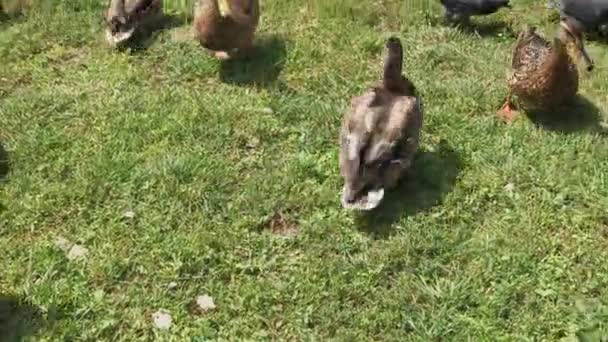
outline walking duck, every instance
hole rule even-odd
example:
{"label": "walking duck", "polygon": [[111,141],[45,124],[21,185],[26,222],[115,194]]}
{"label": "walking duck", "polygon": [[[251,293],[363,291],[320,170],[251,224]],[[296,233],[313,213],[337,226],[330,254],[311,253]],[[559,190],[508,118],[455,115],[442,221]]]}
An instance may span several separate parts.
{"label": "walking duck", "polygon": [[231,58],[238,54],[247,54],[251,52],[255,31],[258,25],[260,13],[259,4],[259,0],[198,0],[194,10],[194,24],[195,34],[201,45],[212,52],[217,58],[224,59]]}
{"label": "walking duck", "polygon": [[370,210],[376,208],[384,197],[384,191],[396,185],[398,181],[411,166],[419,144],[419,136],[423,121],[423,109],[421,100],[413,83],[402,75],[403,48],[399,39],[392,37],[387,40],[385,49],[384,76],[380,84],[362,95],[352,99],[350,109],[345,113],[340,135],[339,163],[344,183],[342,198],[342,206],[347,209]]}
{"label": "walking duck", "polygon": [[551,110],[573,99],[578,90],[579,76],[576,63],[582,55],[588,71],[592,71],[594,63],[589,56],[584,45],[583,28],[576,20],[566,17],[561,19],[559,31],[552,44],[537,34],[535,27],[529,27],[520,33],[512,56],[512,70],[508,80],[509,92],[506,101],[498,113],[499,118],[508,122],[513,120],[517,115],[512,102],[512,96],[516,95],[522,107],[527,110]]}
{"label": "walking duck", "polygon": [[162,0],[111,0],[109,7],[105,14],[106,30],[106,39],[111,46],[118,46],[129,42],[136,32],[149,33],[160,21],[163,15],[162,6]]}

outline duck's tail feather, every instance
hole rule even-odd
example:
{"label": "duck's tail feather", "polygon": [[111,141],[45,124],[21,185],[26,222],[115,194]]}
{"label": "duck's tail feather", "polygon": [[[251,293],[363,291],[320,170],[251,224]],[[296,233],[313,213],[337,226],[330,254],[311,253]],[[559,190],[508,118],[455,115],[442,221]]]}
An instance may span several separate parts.
{"label": "duck's tail feather", "polygon": [[403,48],[399,39],[395,37],[390,37],[386,43],[386,53],[384,63],[384,76],[383,80],[384,86],[387,90],[397,91],[403,88],[403,78],[402,74],[403,62]]}
{"label": "duck's tail feather", "polygon": [[386,43],[386,53],[384,63],[384,70],[383,85],[386,90],[402,94],[415,95],[416,90],[412,82],[411,82],[402,75],[403,67],[403,48],[400,40],[396,37],[390,37]]}

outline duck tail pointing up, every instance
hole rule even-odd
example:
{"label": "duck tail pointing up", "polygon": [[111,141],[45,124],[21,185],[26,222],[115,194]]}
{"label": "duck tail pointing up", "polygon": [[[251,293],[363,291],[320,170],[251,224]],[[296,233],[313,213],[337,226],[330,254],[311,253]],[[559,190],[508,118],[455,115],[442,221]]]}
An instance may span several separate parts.
{"label": "duck tail pointing up", "polygon": [[384,63],[384,75],[383,82],[386,89],[390,91],[403,91],[404,87],[404,79],[402,75],[403,61],[403,50],[402,45],[399,39],[395,37],[390,37],[386,43],[386,53]]}

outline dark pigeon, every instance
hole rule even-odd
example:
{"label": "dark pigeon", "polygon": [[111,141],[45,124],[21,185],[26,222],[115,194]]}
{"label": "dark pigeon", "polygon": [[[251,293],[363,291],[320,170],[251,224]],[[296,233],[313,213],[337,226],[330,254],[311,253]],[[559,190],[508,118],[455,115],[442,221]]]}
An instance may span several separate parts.
{"label": "dark pigeon", "polygon": [[551,0],[549,3],[552,7],[558,9],[562,17],[570,17],[577,20],[584,27],[587,32],[599,32],[604,34],[608,34],[608,0]]}
{"label": "dark pigeon", "polygon": [[497,12],[500,8],[505,7],[510,8],[509,0],[440,0],[445,10],[446,19],[451,22],[468,23],[470,16],[481,15],[488,15]]}

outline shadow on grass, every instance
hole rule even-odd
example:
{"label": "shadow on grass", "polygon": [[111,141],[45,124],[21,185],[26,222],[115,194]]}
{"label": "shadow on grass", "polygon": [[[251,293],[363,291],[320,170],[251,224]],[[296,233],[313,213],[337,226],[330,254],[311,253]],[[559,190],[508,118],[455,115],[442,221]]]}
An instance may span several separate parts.
{"label": "shadow on grass", "polygon": [[9,171],[9,160],[8,153],[1,142],[0,143],[0,184],[6,181]]}
{"label": "shadow on grass", "polygon": [[0,25],[10,21],[12,18],[11,16],[6,13],[2,10],[1,3],[0,4]]}
{"label": "shadow on grass", "polygon": [[1,5],[0,7],[0,28],[5,25],[9,25],[24,19],[23,18],[23,15],[20,13],[7,13],[3,11],[2,10]]}
{"label": "shadow on grass", "polygon": [[[7,177],[9,172],[9,161],[8,154],[2,143],[0,143],[0,186],[5,182],[7,181]],[[7,210],[6,206],[2,203],[0,201],[0,214]]]}
{"label": "shadow on grass", "polygon": [[284,67],[286,56],[286,49],[284,40],[277,37],[259,39],[255,44],[255,50],[251,56],[244,58],[238,58],[226,60],[221,62],[220,75],[222,82],[240,85],[253,85],[261,87],[267,87],[274,84]]}
{"label": "shadow on grass", "polygon": [[568,134],[580,132],[599,133],[604,134],[608,133],[608,129],[602,126],[600,121],[601,117],[600,110],[591,102],[578,94],[577,97],[570,103],[558,110],[548,111],[528,111],[527,116],[534,124],[544,129]]}
{"label": "shadow on grass", "polygon": [[0,24],[8,22],[22,18],[23,16],[26,5],[24,1],[4,1],[0,0]]}
{"label": "shadow on grass", "polygon": [[138,53],[143,52],[149,48],[156,40],[160,32],[172,29],[184,25],[185,21],[184,17],[180,15],[170,14],[165,14],[157,21],[144,29],[136,31],[131,39],[125,44],[117,48],[122,51],[128,50],[132,53]]}
{"label": "shadow on grass", "polygon": [[434,151],[422,151],[417,154],[411,172],[401,181],[397,187],[388,193],[378,208],[368,213],[361,212],[357,214],[356,221],[359,230],[370,234],[377,238],[386,238],[392,234],[393,230],[392,226],[402,218],[406,216],[414,215],[440,204],[445,195],[453,190],[459,173],[462,166],[459,154],[447,142],[442,140]]}
{"label": "shadow on grass", "polygon": [[13,342],[21,341],[29,337],[33,336],[44,326],[45,322],[42,313],[38,307],[28,303],[21,299],[6,295],[0,293],[0,341]]}
{"label": "shadow on grass", "polygon": [[501,21],[480,22],[478,18],[472,18],[467,21],[461,22],[454,22],[449,20],[443,15],[439,16],[427,16],[426,20],[432,27],[443,26],[452,27],[466,33],[478,35],[482,37],[490,37],[497,36],[500,32],[510,37],[517,37],[517,35],[509,24]]}
{"label": "shadow on grass", "polygon": [[517,36],[510,26],[503,22],[490,22],[476,23],[472,22],[467,25],[458,26],[464,32],[481,36],[482,37],[494,37],[501,33],[509,37],[515,37]]}

